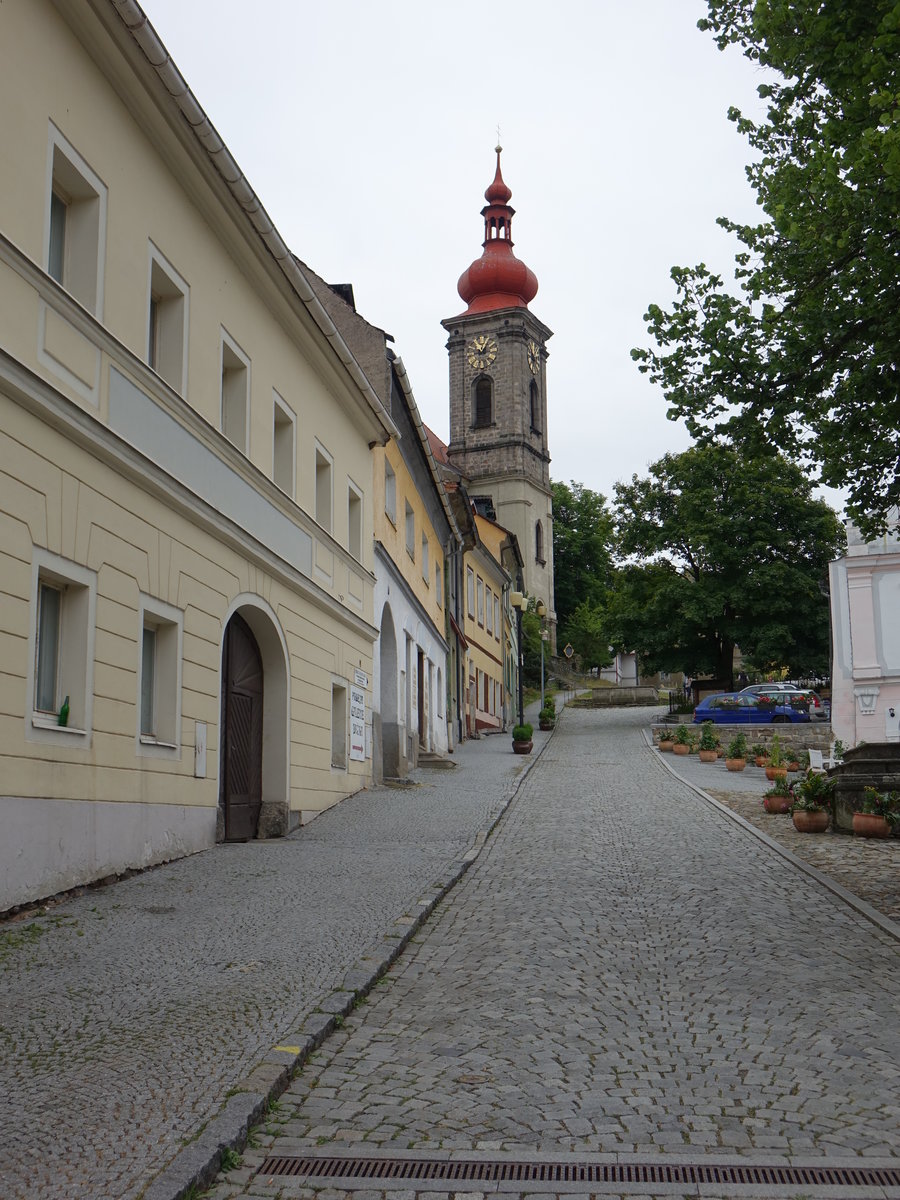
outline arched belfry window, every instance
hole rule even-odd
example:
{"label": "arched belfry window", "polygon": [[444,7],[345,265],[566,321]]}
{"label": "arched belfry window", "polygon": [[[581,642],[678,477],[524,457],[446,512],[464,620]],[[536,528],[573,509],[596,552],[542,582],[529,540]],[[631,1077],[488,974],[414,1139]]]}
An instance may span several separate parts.
{"label": "arched belfry window", "polygon": [[536,562],[542,565],[545,563],[544,550],[544,537],[542,523],[538,521],[535,528],[535,556]]}
{"label": "arched belfry window", "polygon": [[530,385],[530,426],[532,432],[540,432],[541,426],[541,411],[539,391],[536,381],[532,379]]}
{"label": "arched belfry window", "polygon": [[493,389],[492,380],[486,376],[482,376],[475,382],[474,399],[474,415],[473,424],[474,428],[489,427],[493,422]]}

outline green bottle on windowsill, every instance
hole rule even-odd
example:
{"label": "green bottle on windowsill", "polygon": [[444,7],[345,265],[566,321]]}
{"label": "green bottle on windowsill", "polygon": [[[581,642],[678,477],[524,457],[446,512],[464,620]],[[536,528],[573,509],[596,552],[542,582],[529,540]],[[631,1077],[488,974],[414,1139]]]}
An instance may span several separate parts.
{"label": "green bottle on windowsill", "polygon": [[68,695],[66,695],[65,699],[59,711],[58,718],[58,726],[67,726],[68,722],[70,708]]}

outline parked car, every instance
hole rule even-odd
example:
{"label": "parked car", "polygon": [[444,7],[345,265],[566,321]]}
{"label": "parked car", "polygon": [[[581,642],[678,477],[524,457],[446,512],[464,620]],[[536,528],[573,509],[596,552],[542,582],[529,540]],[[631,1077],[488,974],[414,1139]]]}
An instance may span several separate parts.
{"label": "parked car", "polygon": [[830,705],[823,701],[816,692],[810,689],[802,689],[793,684],[781,683],[766,683],[747,686],[741,690],[741,694],[775,698],[777,703],[788,703],[797,708],[808,708],[810,719],[816,721],[826,721],[830,719]]}
{"label": "parked car", "polygon": [[773,696],[774,703],[767,697],[745,692],[715,694],[704,698],[695,709],[693,719],[694,723],[710,720],[716,723],[730,724],[810,722],[810,710],[806,704],[793,705],[785,692],[782,696]]}

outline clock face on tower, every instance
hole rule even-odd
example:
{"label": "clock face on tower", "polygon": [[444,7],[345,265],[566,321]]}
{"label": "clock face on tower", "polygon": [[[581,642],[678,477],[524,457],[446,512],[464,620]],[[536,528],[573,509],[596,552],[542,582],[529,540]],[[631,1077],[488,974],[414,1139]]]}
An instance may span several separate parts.
{"label": "clock face on tower", "polygon": [[489,335],[484,334],[474,336],[466,347],[467,361],[473,369],[482,370],[491,365],[497,356],[498,350],[497,342]]}
{"label": "clock face on tower", "polygon": [[534,340],[528,342],[527,351],[527,360],[529,368],[533,375],[537,376],[540,372],[541,356],[540,348]]}

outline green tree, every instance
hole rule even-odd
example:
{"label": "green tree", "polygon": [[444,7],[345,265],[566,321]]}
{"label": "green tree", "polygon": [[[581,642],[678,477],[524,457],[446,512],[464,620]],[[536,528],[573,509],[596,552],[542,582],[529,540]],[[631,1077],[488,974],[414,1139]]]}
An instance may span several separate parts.
{"label": "green tree", "polygon": [[602,604],[594,604],[589,600],[583,600],[567,620],[565,625],[561,630],[563,645],[570,642],[584,669],[607,666],[613,660],[610,651],[610,627],[607,613],[608,591]]}
{"label": "green tree", "polygon": [[734,44],[765,70],[760,92],[768,101],[766,118],[756,124],[734,109],[729,113],[757,155],[747,173],[766,219],[755,226],[719,221],[741,243],[735,262],[740,294],[733,296],[705,266],[672,269],[677,297],[669,310],[651,304],[645,319],[657,348],[632,351],[642,370],[663,387],[673,417],[683,416],[697,438],[726,437],[751,447],[774,446],[819,469],[823,482],[848,489],[850,514],[868,534],[884,531],[900,498],[900,377],[896,361],[900,336],[900,0],[837,3],[818,0],[707,0],[709,16],[698,24],[713,34],[721,50]]}
{"label": "green tree", "polygon": [[734,647],[758,665],[777,663],[797,674],[827,669],[829,644],[828,601],[822,590],[828,564],[843,548],[844,532],[835,514],[825,502],[812,497],[812,485],[799,467],[776,455],[748,457],[725,445],[705,445],[665,456],[649,468],[649,477],[615,485],[620,552],[633,559],[623,570],[607,607],[614,643],[625,649],[638,649],[645,669],[710,673],[730,688]]}
{"label": "green tree", "polygon": [[603,600],[614,572],[612,550],[614,533],[613,520],[604,496],[572,480],[571,486],[561,482],[552,482],[554,575],[555,585],[554,605],[561,638],[578,606],[586,600],[595,606]]}

